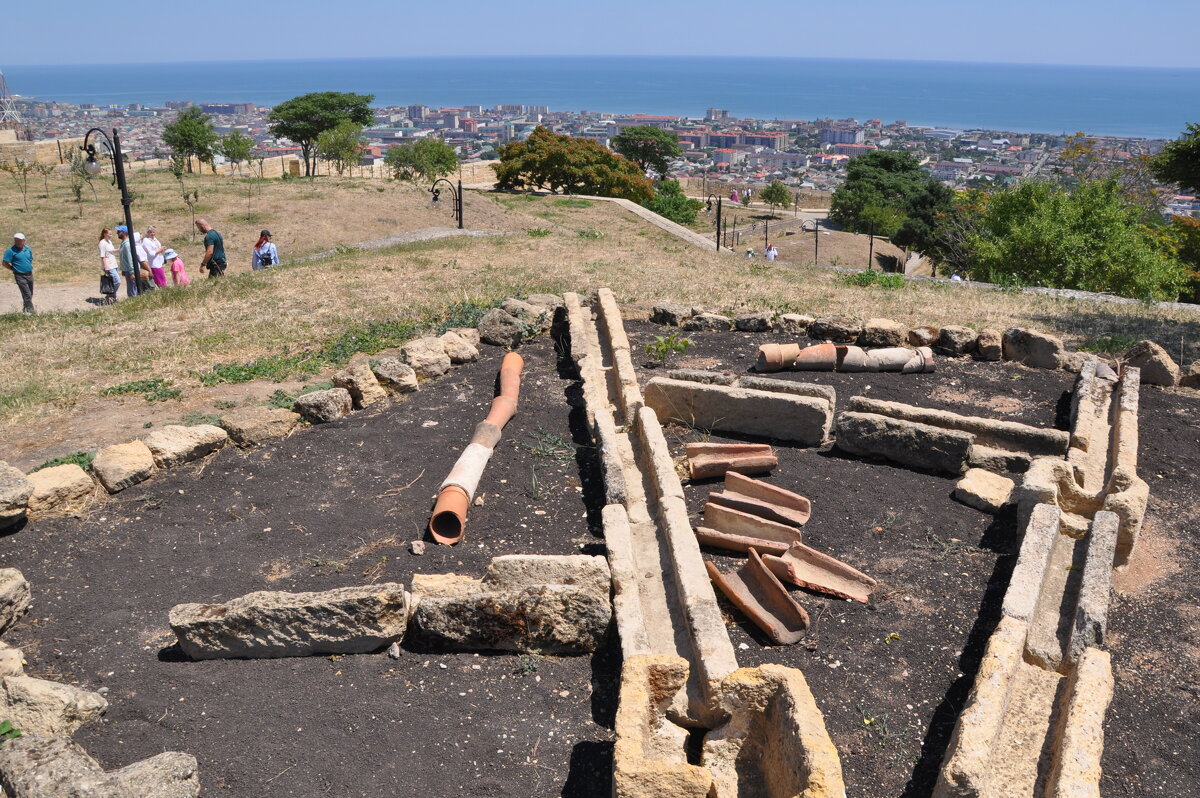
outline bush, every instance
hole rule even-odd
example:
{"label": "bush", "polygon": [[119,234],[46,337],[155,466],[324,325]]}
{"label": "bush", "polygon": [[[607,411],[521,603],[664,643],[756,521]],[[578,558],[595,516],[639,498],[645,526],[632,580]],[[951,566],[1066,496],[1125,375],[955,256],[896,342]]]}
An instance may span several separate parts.
{"label": "bush", "polygon": [[697,212],[705,205],[701,201],[689,198],[684,193],[677,180],[662,180],[656,188],[654,198],[645,204],[648,209],[655,213],[681,225],[688,226],[695,223]]}

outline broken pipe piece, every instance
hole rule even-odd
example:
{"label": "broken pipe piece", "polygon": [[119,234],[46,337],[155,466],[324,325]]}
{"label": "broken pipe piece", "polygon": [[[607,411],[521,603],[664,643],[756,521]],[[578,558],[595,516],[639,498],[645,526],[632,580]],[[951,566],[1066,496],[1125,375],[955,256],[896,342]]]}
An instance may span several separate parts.
{"label": "broken pipe piece", "polygon": [[767,473],[778,465],[778,460],[768,444],[742,444],[689,443],[685,446],[689,479],[698,480],[724,475],[731,472],[746,474],[754,474]]}
{"label": "broken pipe piece", "polygon": [[767,554],[763,558],[766,567],[780,579],[805,588],[864,603],[877,585],[875,580],[838,560],[803,544],[795,543],[781,556]]}
{"label": "broken pipe piece", "polygon": [[519,354],[510,351],[503,359],[499,374],[499,392],[492,402],[489,414],[476,428],[470,444],[465,448],[441,487],[429,525],[430,534],[438,543],[453,545],[461,540],[465,527],[467,511],[480,479],[496,445],[502,437],[502,429],[516,413],[523,359]]}
{"label": "broken pipe piece", "polygon": [[748,561],[737,573],[722,574],[711,561],[705,563],[709,576],[716,586],[764,632],[776,645],[788,645],[800,641],[809,625],[809,615],[791,596],[787,589],[764,564],[757,552],[751,547]]}
{"label": "broken pipe piece", "polygon": [[731,472],[726,474],[723,491],[709,495],[709,502],[762,517],[768,520],[799,527],[807,523],[811,515],[811,501],[804,496],[768,483],[752,479],[741,474]]}
{"label": "broken pipe piece", "polygon": [[933,352],[929,347],[923,347],[913,350],[901,347],[896,347],[867,350],[857,346],[825,343],[802,348],[797,344],[764,344],[759,347],[755,368],[758,372],[771,372],[785,369],[807,371],[926,373],[934,370]]}

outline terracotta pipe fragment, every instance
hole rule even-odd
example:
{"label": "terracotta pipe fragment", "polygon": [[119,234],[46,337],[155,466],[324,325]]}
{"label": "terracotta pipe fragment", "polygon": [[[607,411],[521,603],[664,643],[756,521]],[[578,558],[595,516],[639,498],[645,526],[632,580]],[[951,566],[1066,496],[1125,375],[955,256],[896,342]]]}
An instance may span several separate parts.
{"label": "terracotta pipe fragment", "polygon": [[865,603],[877,585],[875,580],[835,558],[797,542],[781,555],[768,554],[762,558],[766,566],[780,579],[805,588],[860,602]]}
{"label": "terracotta pipe fragment", "polygon": [[492,402],[488,416],[477,426],[470,442],[456,462],[447,478],[443,481],[428,527],[432,538],[439,543],[453,545],[461,540],[464,532],[467,512],[480,479],[496,445],[502,437],[502,429],[517,412],[523,357],[511,351],[503,359],[499,374],[499,392]]}
{"label": "terracotta pipe fragment", "polygon": [[786,369],[796,370],[833,371],[838,365],[837,348],[831,343],[822,343],[802,348],[799,344],[763,344],[759,348],[755,369],[760,372],[770,372]]}
{"label": "terracotta pipe fragment", "polygon": [[757,552],[751,547],[748,561],[738,572],[727,574],[721,573],[711,561],[705,563],[710,578],[732,603],[740,609],[777,645],[791,645],[802,639],[810,623],[808,613],[794,600],[789,592],[765,565]]}
{"label": "terracotta pipe fragment", "polygon": [[694,529],[695,536],[700,544],[729,551],[745,553],[752,549],[778,556],[782,556],[788,549],[793,542],[775,540],[771,540],[715,530],[707,527],[699,526]]}
{"label": "terracotta pipe fragment", "polygon": [[712,529],[734,535],[785,543],[790,545],[801,540],[800,530],[793,526],[766,519],[759,516],[722,506],[718,504],[707,503],[703,511],[705,524]]}
{"label": "terracotta pipe fragment", "polygon": [[731,472],[750,474],[767,473],[778,465],[778,460],[768,444],[730,444],[690,443],[685,446],[689,479],[698,480],[721,476]]}
{"label": "terracotta pipe fragment", "polygon": [[[781,522],[802,526],[806,523],[811,515],[811,503],[809,499],[792,491],[733,472],[726,474],[724,485],[724,494],[736,494],[771,505],[774,514],[784,516],[787,520]],[[779,517],[771,520],[781,520]]]}

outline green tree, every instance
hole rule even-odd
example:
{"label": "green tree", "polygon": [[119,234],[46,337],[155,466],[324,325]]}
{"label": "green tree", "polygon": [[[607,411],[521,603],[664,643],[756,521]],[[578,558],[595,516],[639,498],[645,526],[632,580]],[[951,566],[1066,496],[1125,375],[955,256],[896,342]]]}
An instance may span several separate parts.
{"label": "green tree", "polygon": [[36,163],[19,158],[15,158],[10,161],[0,162],[0,170],[10,174],[22,195],[24,210],[28,212],[28,205],[27,196],[29,176],[36,170]]}
{"label": "green tree", "polygon": [[1176,299],[1189,278],[1188,269],[1166,249],[1156,232],[1142,223],[1141,210],[1124,199],[1115,180],[1086,181],[1071,191],[1043,182],[1026,182],[991,196],[970,241],[972,272],[979,279],[1112,293],[1132,298]]}
{"label": "green tree", "polygon": [[187,158],[187,170],[190,174],[193,170],[191,160],[193,156],[202,163],[212,163],[214,154],[218,146],[219,138],[214,130],[210,117],[197,107],[189,107],[179,113],[174,121],[166,125],[163,131],[162,140],[174,153]]}
{"label": "green tree", "polygon": [[375,96],[338,92],[317,92],[303,95],[290,99],[273,108],[269,116],[271,134],[277,137],[290,140],[300,147],[305,165],[305,176],[311,176],[317,137],[323,132],[336,127],[339,123],[347,120],[362,126],[370,124],[374,118],[370,105]]}
{"label": "green tree", "polygon": [[249,161],[254,142],[250,137],[237,130],[233,130],[221,138],[219,147],[221,154],[241,172],[241,163]]}
{"label": "green tree", "polygon": [[759,196],[761,200],[765,202],[770,206],[773,216],[775,208],[780,207],[785,208],[787,205],[792,204],[793,198],[791,193],[781,181],[775,180],[764,189]]}
{"label": "green tree", "polygon": [[1186,131],[1180,139],[1168,143],[1161,152],[1151,160],[1150,168],[1155,177],[1164,182],[1176,184],[1186,189],[1200,190],[1200,124],[1188,123]]}
{"label": "green tree", "polygon": [[316,151],[319,156],[333,164],[339,176],[343,175],[347,168],[351,168],[358,160],[362,151],[363,127],[355,122],[344,120],[335,126],[320,133],[316,141]]}
{"label": "green tree", "polygon": [[897,207],[891,206],[868,205],[861,213],[859,218],[861,223],[871,235],[892,238],[907,220],[906,214]]}
{"label": "green tree", "polygon": [[611,140],[612,149],[625,158],[638,164],[644,173],[651,168],[660,175],[666,175],[668,168],[668,159],[679,156],[682,152],[678,137],[675,133],[652,126],[632,126],[624,129]]}
{"label": "green tree", "polygon": [[512,142],[502,146],[499,151],[500,163],[492,166],[498,177],[497,188],[501,190],[546,189],[551,191],[624,198],[646,205],[653,197],[653,186],[638,165],[612,152],[595,141],[555,134],[540,125],[525,141]]}
{"label": "green tree", "polygon": [[876,150],[854,158],[849,162],[845,183],[835,191],[831,201],[830,218],[845,229],[854,232],[867,232],[868,228],[860,216],[867,207],[892,208],[905,212],[911,199],[925,188],[930,179],[915,156],[907,152]]}
{"label": "green tree", "polygon": [[419,178],[430,181],[452,173],[458,166],[458,158],[453,148],[436,138],[426,137],[415,141],[389,148],[384,157],[384,161],[396,180],[415,180]]}
{"label": "green tree", "polygon": [[663,180],[655,187],[655,197],[645,205],[649,210],[681,225],[691,225],[695,223],[698,210],[704,206],[703,202],[686,196],[677,180]]}
{"label": "green tree", "polygon": [[892,235],[893,242],[898,246],[915,249],[928,254],[938,245],[937,237],[939,224],[943,218],[953,210],[955,194],[952,189],[935,180],[927,180],[915,191],[909,195],[903,209],[904,221]]}

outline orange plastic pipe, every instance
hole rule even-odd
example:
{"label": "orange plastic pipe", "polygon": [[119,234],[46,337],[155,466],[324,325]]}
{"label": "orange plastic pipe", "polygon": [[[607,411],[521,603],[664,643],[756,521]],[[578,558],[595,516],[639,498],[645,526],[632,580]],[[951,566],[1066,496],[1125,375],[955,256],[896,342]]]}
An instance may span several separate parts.
{"label": "orange plastic pipe", "polygon": [[487,418],[477,426],[471,441],[459,457],[446,480],[442,484],[429,524],[429,531],[435,542],[450,545],[458,543],[464,535],[467,512],[480,478],[496,444],[501,439],[501,430],[517,412],[521,377],[524,361],[519,354],[510,351],[503,359],[499,374],[499,391],[493,400]]}

